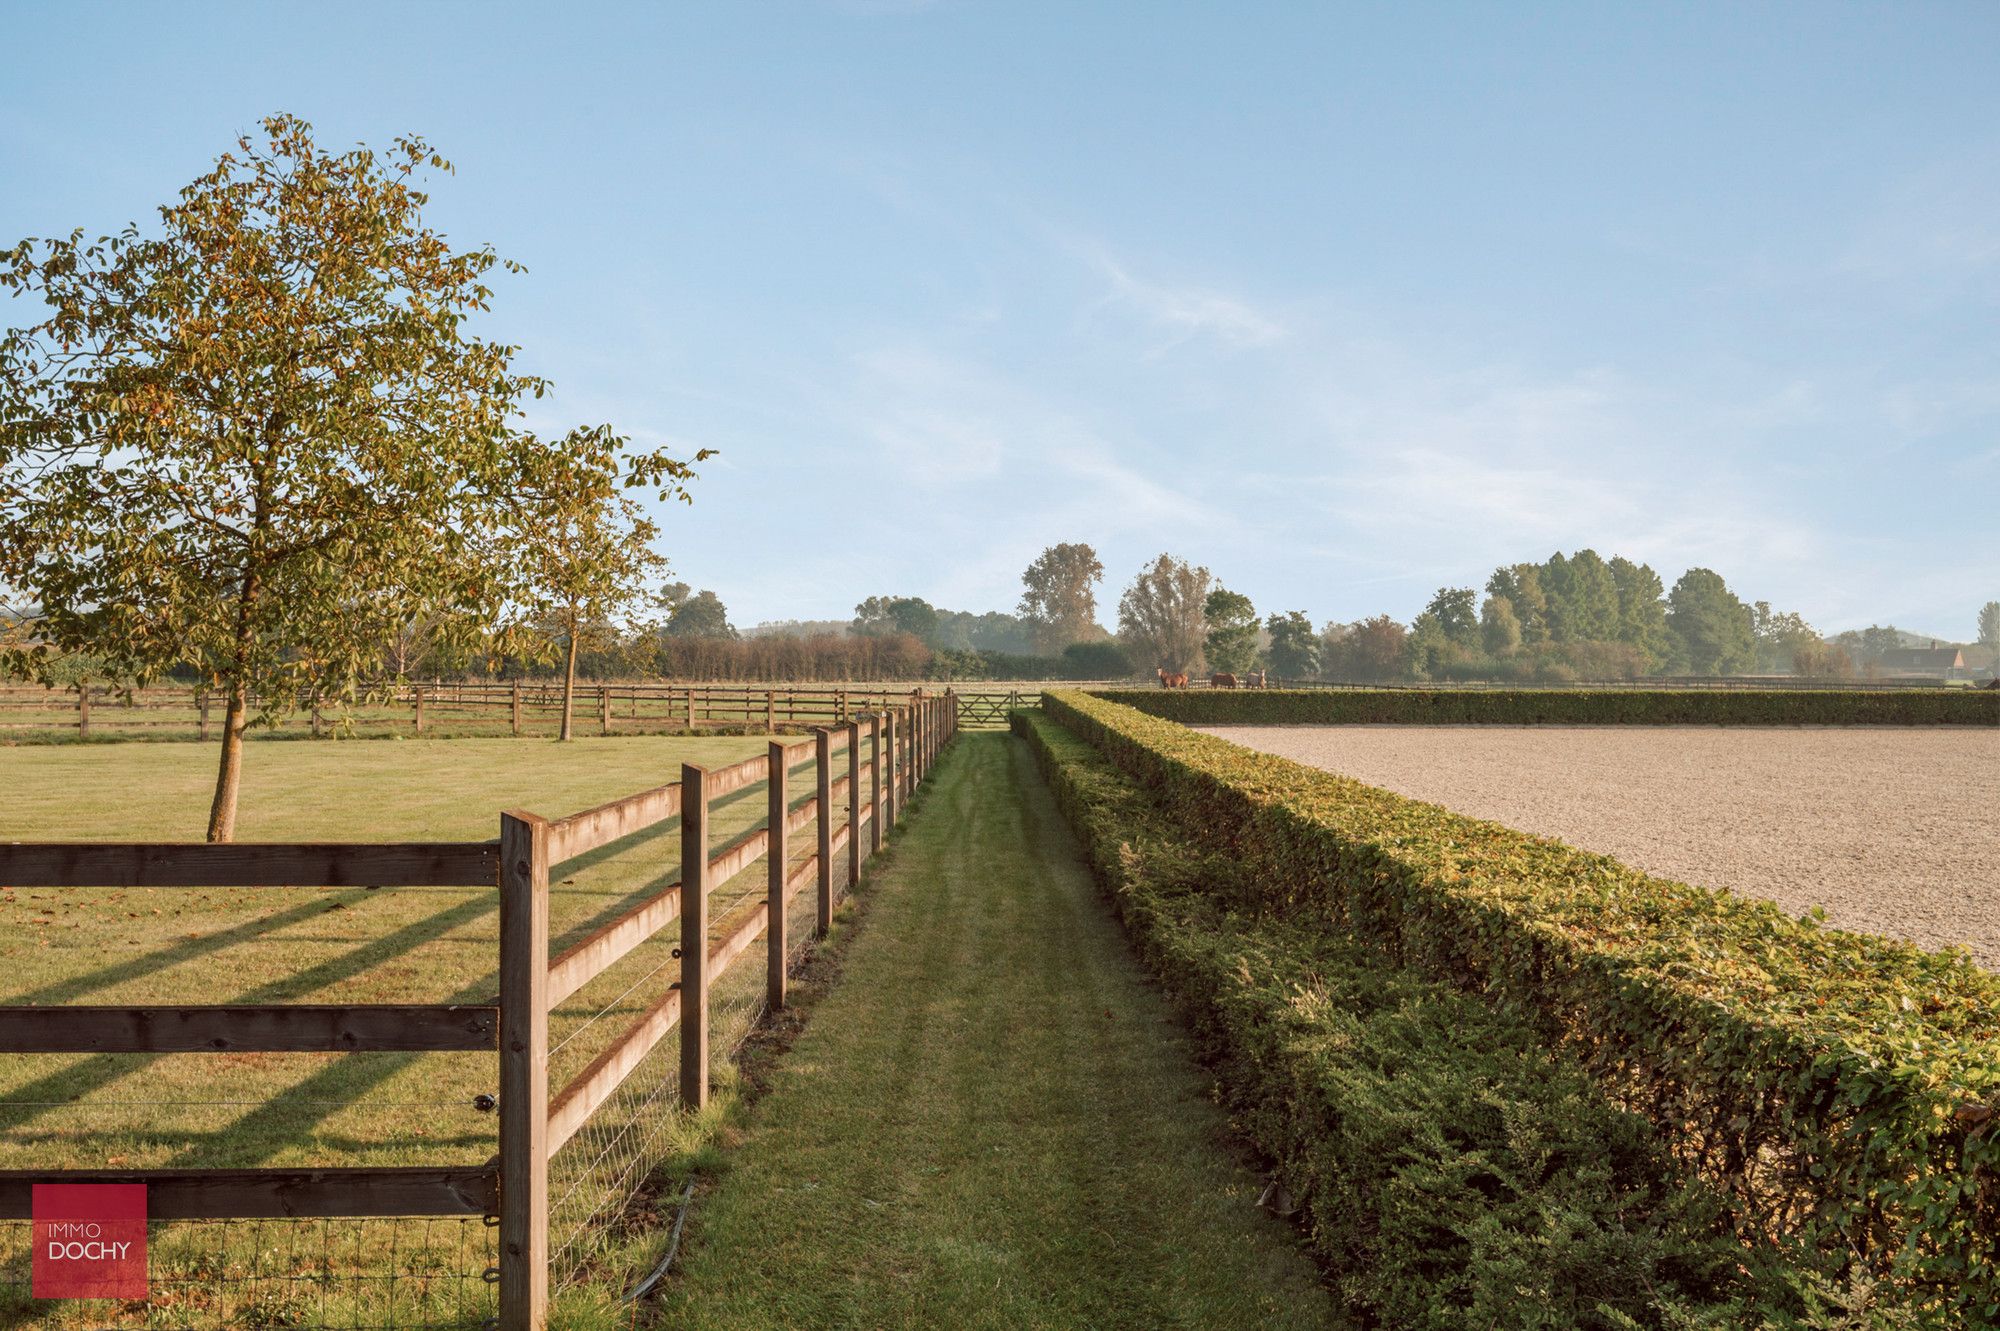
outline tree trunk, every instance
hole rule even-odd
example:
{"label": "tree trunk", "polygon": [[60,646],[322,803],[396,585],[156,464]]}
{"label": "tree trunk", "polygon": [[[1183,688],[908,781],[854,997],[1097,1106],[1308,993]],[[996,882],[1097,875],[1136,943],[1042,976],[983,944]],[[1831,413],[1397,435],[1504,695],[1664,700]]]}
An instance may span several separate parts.
{"label": "tree trunk", "polygon": [[243,734],[247,720],[247,699],[241,678],[231,680],[228,691],[218,772],[206,840],[211,843],[233,841],[240,784]]}
{"label": "tree trunk", "polygon": [[573,628],[568,637],[566,669],[559,740],[566,741],[572,739],[572,718],[578,644],[576,633]]}

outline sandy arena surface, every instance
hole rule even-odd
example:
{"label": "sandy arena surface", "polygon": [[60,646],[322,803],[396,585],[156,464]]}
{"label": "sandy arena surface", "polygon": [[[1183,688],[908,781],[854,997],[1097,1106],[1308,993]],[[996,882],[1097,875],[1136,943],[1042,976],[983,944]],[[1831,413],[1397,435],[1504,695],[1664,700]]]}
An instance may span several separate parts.
{"label": "sandy arena surface", "polygon": [[1969,729],[1815,729],[1257,726],[1203,728],[1206,732],[1471,814],[1608,854],[1658,875],[1769,898],[1796,915],[1818,904],[1838,926],[1904,937],[1927,946],[1962,943],[1987,967],[2000,969],[2000,732]]}

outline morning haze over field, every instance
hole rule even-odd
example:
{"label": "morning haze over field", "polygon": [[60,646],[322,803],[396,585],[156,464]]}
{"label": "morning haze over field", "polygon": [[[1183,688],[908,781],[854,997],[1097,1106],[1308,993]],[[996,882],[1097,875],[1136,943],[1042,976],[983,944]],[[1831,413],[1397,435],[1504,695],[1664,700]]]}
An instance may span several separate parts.
{"label": "morning haze over field", "polygon": [[49,1331],[874,1331],[2000,1331],[2000,292],[2000,10],[1991,5],[1102,3],[972,0],[283,6],[217,1],[14,7],[0,34],[0,1326]]}

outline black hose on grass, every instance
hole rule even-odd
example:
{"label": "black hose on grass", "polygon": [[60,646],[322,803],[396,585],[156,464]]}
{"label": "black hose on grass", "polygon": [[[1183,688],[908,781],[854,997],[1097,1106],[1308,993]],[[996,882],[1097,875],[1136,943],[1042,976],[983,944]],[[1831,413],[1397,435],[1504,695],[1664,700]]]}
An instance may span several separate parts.
{"label": "black hose on grass", "polygon": [[625,1299],[629,1302],[636,1302],[664,1277],[676,1255],[682,1232],[690,1206],[695,1184],[691,1178],[682,1195],[678,1212],[671,1233],[669,1247],[659,1263]]}

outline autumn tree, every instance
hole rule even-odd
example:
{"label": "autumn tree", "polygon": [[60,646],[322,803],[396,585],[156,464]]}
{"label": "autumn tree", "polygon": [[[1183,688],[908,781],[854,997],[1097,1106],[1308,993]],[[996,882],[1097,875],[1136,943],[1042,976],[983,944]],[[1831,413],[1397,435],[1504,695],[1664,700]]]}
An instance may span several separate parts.
{"label": "autumn tree", "polygon": [[456,250],[425,222],[421,175],[450,166],[419,138],[398,138],[389,151],[322,152],[303,120],[274,116],[160,210],[156,229],[26,241],[0,253],[0,287],[44,303],[47,315],[0,338],[0,578],[40,603],[36,643],[9,649],[10,665],[36,675],[57,652],[89,652],[138,681],[185,663],[218,686],[225,704],[208,838],[234,836],[244,732],[311,697],[351,694],[413,606],[446,615],[455,627],[487,623],[505,594],[499,559],[509,487],[530,464],[504,441],[519,400],[544,384],[511,368],[515,348],[471,336],[466,322],[488,308],[491,249]]}
{"label": "autumn tree", "polygon": [[[520,436],[521,473],[514,490],[512,574],[517,629],[548,644],[563,659],[564,683],[559,739],[571,739],[578,654],[585,646],[616,642],[620,621],[645,602],[649,581],[665,572],[666,560],[653,548],[660,530],[633,496],[650,489],[662,499],[687,500],[693,465],[661,450],[635,451],[629,440],[605,426],[573,429],[551,450],[529,435]],[[703,449],[694,463],[712,455]]]}
{"label": "autumn tree", "polygon": [[1197,671],[1202,667],[1205,631],[1204,605],[1211,583],[1209,571],[1163,553],[1134,579],[1121,598],[1119,609],[1120,633],[1128,648],[1143,663],[1149,660],[1170,674]]}
{"label": "autumn tree", "polygon": [[1480,629],[1481,644],[1488,655],[1497,659],[1513,655],[1521,646],[1523,637],[1522,626],[1515,613],[1512,602],[1508,597],[1489,595],[1481,608]]}
{"label": "autumn tree", "polygon": [[1507,599],[1520,628],[1522,643],[1532,645],[1549,639],[1547,598],[1542,586],[1542,567],[1531,562],[1497,568],[1485,586],[1489,595]]}
{"label": "autumn tree", "polygon": [[[1751,622],[1756,668],[1766,672],[1782,671],[1788,668],[1797,669],[1797,661],[1801,659],[1816,663],[1821,660],[1818,650],[1824,645],[1821,635],[1797,612],[1775,611],[1769,602],[1759,601],[1751,605]],[[1797,673],[1819,673],[1799,669]]]}
{"label": "autumn tree", "polygon": [[1096,621],[1095,585],[1103,578],[1103,566],[1092,546],[1080,543],[1063,543],[1047,547],[1022,574],[1024,589],[1018,608],[1020,616],[1029,623],[1036,652],[1054,655],[1073,642],[1089,640],[1102,635]]}
{"label": "autumn tree", "polygon": [[1393,678],[1406,665],[1408,632],[1401,624],[1386,614],[1347,625],[1330,624],[1323,636],[1326,648],[1326,672],[1329,677],[1340,679],[1377,680]]}
{"label": "autumn tree", "polygon": [[1213,670],[1242,674],[1254,668],[1258,654],[1260,625],[1254,606],[1248,597],[1218,585],[1208,592],[1203,605],[1203,614],[1207,625],[1204,644],[1208,664]]}

